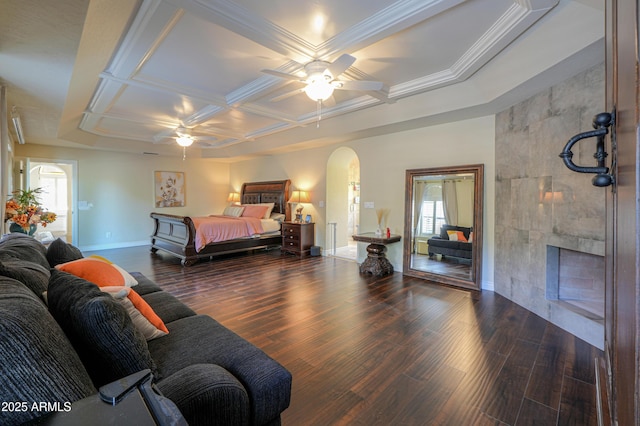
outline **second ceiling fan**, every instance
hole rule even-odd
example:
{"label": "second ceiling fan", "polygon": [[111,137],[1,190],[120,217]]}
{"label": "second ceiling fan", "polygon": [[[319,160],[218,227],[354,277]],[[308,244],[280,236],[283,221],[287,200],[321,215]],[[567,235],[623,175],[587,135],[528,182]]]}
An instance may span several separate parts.
{"label": "second ceiling fan", "polygon": [[325,101],[332,95],[334,90],[375,91],[383,89],[383,82],[374,81],[352,80],[337,80],[337,77],[345,71],[355,62],[356,58],[348,54],[343,54],[332,63],[324,61],[318,60],[307,63],[304,67],[306,77],[302,78],[298,75],[290,74],[275,70],[267,69],[263,69],[262,72],[284,79],[296,81],[305,84],[304,88],[282,94],[271,99],[273,103],[301,93],[305,92],[310,99],[319,102]]}

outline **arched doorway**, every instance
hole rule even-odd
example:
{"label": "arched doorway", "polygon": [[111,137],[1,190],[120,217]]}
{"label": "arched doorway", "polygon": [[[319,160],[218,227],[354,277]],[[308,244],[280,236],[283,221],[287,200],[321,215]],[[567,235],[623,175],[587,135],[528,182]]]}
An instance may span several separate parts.
{"label": "arched doorway", "polygon": [[49,210],[57,213],[57,219],[45,228],[39,225],[35,237],[45,242],[49,242],[59,237],[66,241],[72,241],[72,185],[73,165],[61,162],[53,162],[30,160],[28,164],[29,173],[27,182],[25,186],[32,188],[42,188],[41,202]]}
{"label": "arched doorway", "polygon": [[352,148],[340,147],[333,152],[327,161],[327,224],[326,249],[328,253],[334,256],[355,260],[357,259],[357,243],[350,237],[359,231],[360,200],[360,164],[358,156]]}

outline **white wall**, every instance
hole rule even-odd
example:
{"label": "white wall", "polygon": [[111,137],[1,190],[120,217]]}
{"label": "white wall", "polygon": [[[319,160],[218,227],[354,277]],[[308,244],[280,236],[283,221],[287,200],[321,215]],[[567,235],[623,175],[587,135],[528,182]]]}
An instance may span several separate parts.
{"label": "white wall", "polygon": [[[76,160],[78,164],[78,200],[93,204],[90,210],[78,210],[78,247],[85,250],[146,244],[150,243],[150,236],[153,230],[153,222],[149,215],[153,210],[171,214],[207,215],[221,212],[226,205],[226,199],[229,191],[229,165],[211,160],[180,158],[129,154],[80,149],[64,148],[28,144],[16,146],[16,157],[29,157],[51,160]],[[169,208],[155,209],[154,204],[154,171],[181,171],[185,173],[186,189],[186,206],[182,208]],[[107,232],[111,232],[111,237],[107,238]]]}
{"label": "white wall", "polygon": [[[332,152],[341,146],[348,146],[356,152],[360,160],[361,203],[360,232],[374,231],[377,225],[375,209],[362,209],[364,201],[374,202],[375,208],[390,208],[389,225],[393,234],[404,234],[405,171],[408,169],[473,164],[485,164],[483,267],[482,272],[482,288],[493,289],[494,199],[495,194],[494,115],[473,119],[358,140],[347,143],[282,154],[235,163],[230,166],[230,180],[235,185],[241,182],[290,178],[293,186],[311,190],[313,206],[305,206],[305,212],[312,214],[316,223],[316,244],[324,247],[326,227],[326,211],[318,206],[319,201],[325,201],[327,162]],[[387,254],[397,272],[402,270],[402,243],[389,245]],[[362,243],[358,255],[359,261],[364,260],[366,252]],[[322,125],[330,125],[329,119]]]}

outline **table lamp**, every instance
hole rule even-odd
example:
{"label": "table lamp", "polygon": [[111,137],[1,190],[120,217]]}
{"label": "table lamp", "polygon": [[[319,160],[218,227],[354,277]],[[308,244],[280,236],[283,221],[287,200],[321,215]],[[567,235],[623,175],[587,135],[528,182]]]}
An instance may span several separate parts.
{"label": "table lamp", "polygon": [[307,191],[293,190],[291,196],[288,201],[289,204],[298,204],[296,209],[296,213],[294,222],[299,223],[303,223],[302,216],[302,212],[303,208],[302,203],[310,203],[310,196]]}

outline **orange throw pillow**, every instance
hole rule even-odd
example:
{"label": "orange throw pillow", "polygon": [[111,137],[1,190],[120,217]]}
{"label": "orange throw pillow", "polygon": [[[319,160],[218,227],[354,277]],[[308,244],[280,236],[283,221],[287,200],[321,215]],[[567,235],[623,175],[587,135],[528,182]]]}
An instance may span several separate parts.
{"label": "orange throw pillow", "polygon": [[467,240],[462,231],[458,231],[448,230],[447,233],[451,241],[467,242]]}
{"label": "orange throw pillow", "polygon": [[61,271],[66,272],[91,282],[99,286],[125,286],[130,287],[136,285],[137,280],[121,268],[116,265],[98,258],[88,257],[57,265],[54,267]]}
{"label": "orange throw pillow", "polygon": [[133,303],[134,307],[152,324],[157,328],[165,333],[169,333],[169,332],[161,318],[155,313],[151,307],[138,293],[131,289],[128,296],[129,300]]}

